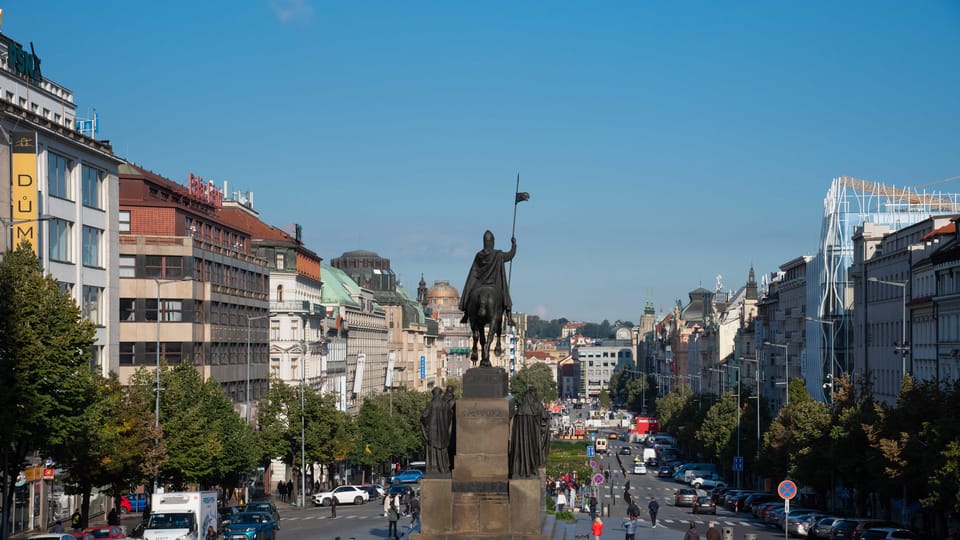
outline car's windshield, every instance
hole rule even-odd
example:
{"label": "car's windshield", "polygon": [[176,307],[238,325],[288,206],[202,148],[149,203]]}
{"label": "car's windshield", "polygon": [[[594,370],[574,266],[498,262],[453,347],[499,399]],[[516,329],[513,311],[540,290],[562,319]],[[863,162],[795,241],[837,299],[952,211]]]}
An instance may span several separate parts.
{"label": "car's windshield", "polygon": [[195,521],[194,514],[187,512],[185,513],[155,513],[151,515],[146,528],[151,529],[193,529]]}
{"label": "car's windshield", "polygon": [[229,524],[249,524],[260,523],[264,518],[262,514],[250,512],[243,512],[241,513],[233,514],[229,516]]}
{"label": "car's windshield", "polygon": [[111,529],[107,528],[103,528],[97,529],[91,531],[95,538],[109,538],[111,534]]}

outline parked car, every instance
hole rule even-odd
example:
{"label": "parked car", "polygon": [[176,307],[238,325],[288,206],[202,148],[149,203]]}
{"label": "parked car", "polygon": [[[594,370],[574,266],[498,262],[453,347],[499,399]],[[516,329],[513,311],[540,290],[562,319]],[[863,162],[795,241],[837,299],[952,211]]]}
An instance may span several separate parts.
{"label": "parked car", "polygon": [[710,496],[700,496],[702,497],[697,497],[692,506],[692,513],[697,514],[703,513],[716,515],[716,504]]}
{"label": "parked car", "polygon": [[818,512],[802,512],[794,513],[792,510],[786,523],[786,531],[789,535],[800,536],[809,536],[813,526],[820,518],[825,517],[825,514]]}
{"label": "parked car", "polygon": [[28,537],[27,540],[73,540],[74,537],[67,533],[44,533],[42,534],[35,534]]}
{"label": "parked car", "polygon": [[338,487],[331,491],[321,492],[313,495],[312,499],[315,505],[324,506],[331,504],[332,499],[336,498],[339,504],[346,504],[350,503],[359,505],[369,500],[369,493],[358,486],[352,485],[344,485]]}
{"label": "parked car", "polygon": [[226,507],[218,507],[218,511],[219,525],[218,530],[223,531],[223,530],[229,522],[230,515],[234,514],[239,512],[238,507],[234,506],[228,506]]}
{"label": "parked car", "polygon": [[822,518],[815,523],[811,531],[811,536],[820,539],[826,539],[830,538],[832,527],[835,522],[841,519],[841,518],[834,516],[828,516]]}
{"label": "parked car", "polygon": [[424,473],[422,470],[416,469],[407,469],[391,477],[390,478],[389,483],[416,483],[423,477]]}
{"label": "parked car", "polygon": [[675,506],[679,507],[682,506],[692,506],[698,497],[697,490],[692,488],[680,488],[675,492],[674,501]]}
{"label": "parked car", "polygon": [[372,484],[365,484],[360,486],[370,495],[370,500],[374,500],[382,498],[386,494],[386,490],[381,484],[376,483]]}
{"label": "parked car", "polygon": [[73,539],[78,540],[95,540],[93,534],[87,531],[73,531],[67,533],[72,536]]}
{"label": "parked car", "polygon": [[672,475],[671,468],[668,466],[660,466],[657,471],[657,478],[670,478]]}
{"label": "parked car", "polygon": [[121,513],[142,512],[146,509],[147,503],[147,497],[145,493],[132,493],[121,497],[120,504]]}
{"label": "parked car", "polygon": [[910,530],[892,527],[884,527],[882,528],[873,528],[864,530],[860,536],[860,540],[914,540],[918,536]]}
{"label": "parked car", "polygon": [[831,532],[831,540],[858,540],[864,530],[872,528],[890,527],[894,528],[898,525],[888,521],[865,518],[844,518],[834,523]]}
{"label": "parked car", "polygon": [[270,514],[263,512],[238,512],[229,516],[229,520],[222,532],[223,540],[276,540],[276,523]]}
{"label": "parked car", "polygon": [[271,501],[254,501],[238,508],[238,511],[243,512],[263,512],[269,514],[276,523],[276,529],[280,529],[280,515],[277,507]]}
{"label": "parked car", "polygon": [[754,493],[750,493],[742,502],[739,509],[741,511],[752,511],[754,506],[763,502],[771,502],[780,498],[770,493],[760,492],[756,492]]}

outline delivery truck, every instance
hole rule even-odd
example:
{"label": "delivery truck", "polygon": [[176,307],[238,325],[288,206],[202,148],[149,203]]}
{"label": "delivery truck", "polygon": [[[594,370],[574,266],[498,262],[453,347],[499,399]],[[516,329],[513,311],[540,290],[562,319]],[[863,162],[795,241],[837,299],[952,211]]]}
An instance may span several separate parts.
{"label": "delivery truck", "polygon": [[144,530],[143,536],[144,540],[204,540],[209,526],[218,534],[217,491],[204,491],[202,492],[185,492],[155,493],[152,498],[151,513]]}

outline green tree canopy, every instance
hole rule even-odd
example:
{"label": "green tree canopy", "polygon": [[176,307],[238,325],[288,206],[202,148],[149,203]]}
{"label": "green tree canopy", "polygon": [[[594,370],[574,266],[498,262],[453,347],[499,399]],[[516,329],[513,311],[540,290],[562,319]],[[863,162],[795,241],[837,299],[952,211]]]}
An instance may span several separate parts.
{"label": "green tree canopy", "polygon": [[557,385],[553,371],[545,364],[538,362],[534,362],[524,367],[517,371],[510,381],[510,386],[511,392],[516,400],[520,400],[528,388],[533,388],[538,399],[543,402],[547,402],[556,400],[558,396]]}

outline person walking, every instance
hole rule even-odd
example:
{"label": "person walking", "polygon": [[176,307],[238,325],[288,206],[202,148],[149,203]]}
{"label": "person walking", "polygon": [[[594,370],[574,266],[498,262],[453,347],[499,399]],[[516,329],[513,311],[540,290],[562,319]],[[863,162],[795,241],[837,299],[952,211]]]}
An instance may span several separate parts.
{"label": "person walking", "polygon": [[108,513],[107,518],[107,524],[113,526],[121,524],[119,518],[116,508],[112,508]]}
{"label": "person walking", "polygon": [[597,499],[595,496],[591,495],[588,500],[588,506],[590,514],[591,521],[597,517]]}
{"label": "person walking", "polygon": [[595,517],[593,523],[591,527],[591,531],[595,540],[600,540],[603,533],[604,526],[602,521],[599,517]]}
{"label": "person walking", "polygon": [[293,499],[294,491],[294,484],[292,480],[293,479],[289,479],[286,484],[286,493],[288,501],[297,502]]}
{"label": "person walking", "polygon": [[392,495],[389,493],[387,493],[384,498],[383,509],[383,517],[387,517],[389,509],[392,503]]}
{"label": "person walking", "polygon": [[715,522],[710,521],[708,525],[708,528],[705,534],[707,540],[721,540],[721,535],[719,529],[715,526]]}
{"label": "person walking", "polygon": [[338,503],[338,499],[335,495],[331,497],[331,518],[336,518],[336,511]]}
{"label": "person walking", "polygon": [[625,532],[625,540],[635,540],[635,536],[637,525],[636,518],[632,516],[623,521],[623,525]]}
{"label": "person walking", "polygon": [[659,510],[659,504],[655,497],[651,497],[651,499],[648,505],[648,511],[651,522],[652,527],[655,528],[656,526],[657,514]]}
{"label": "person walking", "polygon": [[556,502],[556,511],[559,513],[564,511],[567,501],[566,496],[562,490],[558,494]]}
{"label": "person walking", "polygon": [[692,521],[689,523],[689,527],[684,536],[683,540],[700,540],[699,532],[696,527],[696,523]]}
{"label": "person walking", "polygon": [[50,530],[51,533],[64,533],[65,531],[61,521],[57,519],[54,525]]}
{"label": "person walking", "polygon": [[82,516],[78,508],[72,515],[71,520],[71,525],[74,531],[80,531],[82,524]]}
{"label": "person walking", "polygon": [[411,521],[410,525],[410,529],[413,530],[415,526],[415,523],[418,527],[420,524],[420,514],[421,506],[420,499],[418,495],[414,495],[410,503]]}
{"label": "person walking", "polygon": [[278,482],[277,489],[278,495],[281,502],[286,502],[286,485],[282,480]]}
{"label": "person walking", "polygon": [[389,539],[398,540],[397,524],[399,519],[399,512],[397,508],[394,504],[391,504],[388,510],[388,531],[387,538]]}

